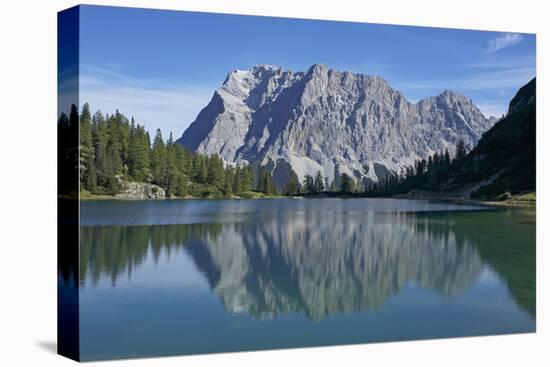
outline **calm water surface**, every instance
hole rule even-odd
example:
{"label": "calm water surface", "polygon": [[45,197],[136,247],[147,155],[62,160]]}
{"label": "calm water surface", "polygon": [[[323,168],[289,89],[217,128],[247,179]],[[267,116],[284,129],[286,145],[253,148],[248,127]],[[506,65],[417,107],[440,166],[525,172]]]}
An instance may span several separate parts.
{"label": "calm water surface", "polygon": [[80,326],[82,359],[86,360],[234,351],[528,332],[535,332],[535,210],[519,209],[502,209],[407,200],[377,199],[274,199],[270,200],[91,201],[81,202]]}

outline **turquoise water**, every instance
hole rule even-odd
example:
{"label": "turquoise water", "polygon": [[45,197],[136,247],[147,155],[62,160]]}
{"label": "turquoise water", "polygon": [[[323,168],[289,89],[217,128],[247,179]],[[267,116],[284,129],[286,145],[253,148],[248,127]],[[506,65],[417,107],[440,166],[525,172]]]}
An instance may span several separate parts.
{"label": "turquoise water", "polygon": [[86,201],[81,204],[80,325],[82,359],[87,360],[220,352],[374,342],[530,332],[535,331],[535,218],[533,210],[492,208],[408,200],[376,199],[267,199],[254,200]]}

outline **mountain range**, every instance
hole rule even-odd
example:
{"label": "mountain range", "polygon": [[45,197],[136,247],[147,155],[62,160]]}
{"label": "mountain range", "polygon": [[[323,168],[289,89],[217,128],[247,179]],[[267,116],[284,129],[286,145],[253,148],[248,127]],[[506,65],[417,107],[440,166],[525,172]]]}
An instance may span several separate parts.
{"label": "mountain range", "polygon": [[388,176],[397,174],[419,159],[426,159],[435,153],[447,150],[453,155],[458,142],[462,141],[468,150],[474,148],[484,132],[493,126],[497,119],[486,117],[471,99],[455,91],[445,90],[441,94],[412,103],[380,77],[330,69],[324,65],[315,64],[305,72],[292,72],[273,65],[257,65],[248,70],[235,70],[229,73],[220,88],[215,91],[211,100],[202,110],[177,142],[193,152],[210,155],[217,154],[228,164],[261,166],[270,170],[279,189],[285,185],[293,170],[301,181],[307,175],[315,176],[319,170],[328,185],[338,174],[345,173],[365,185],[378,182]]}

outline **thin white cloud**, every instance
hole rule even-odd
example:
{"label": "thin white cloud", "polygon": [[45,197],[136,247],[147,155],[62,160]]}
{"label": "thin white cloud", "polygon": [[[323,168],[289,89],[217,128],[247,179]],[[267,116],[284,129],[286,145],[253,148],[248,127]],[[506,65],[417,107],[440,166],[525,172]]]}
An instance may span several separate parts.
{"label": "thin white cloud", "polygon": [[523,36],[519,34],[513,33],[507,33],[493,39],[488,42],[487,52],[491,53],[509,47],[519,44],[523,40]]}
{"label": "thin white cloud", "polygon": [[112,113],[117,109],[128,117],[134,116],[137,122],[143,125],[152,133],[159,127],[163,134],[166,138],[172,131],[175,138],[179,137],[195,118],[202,108],[206,106],[212,96],[214,88],[184,84],[178,81],[171,81],[151,79],[139,79],[109,70],[92,67],[84,67],[80,76],[80,103],[88,102],[93,113],[99,109],[104,113]]}

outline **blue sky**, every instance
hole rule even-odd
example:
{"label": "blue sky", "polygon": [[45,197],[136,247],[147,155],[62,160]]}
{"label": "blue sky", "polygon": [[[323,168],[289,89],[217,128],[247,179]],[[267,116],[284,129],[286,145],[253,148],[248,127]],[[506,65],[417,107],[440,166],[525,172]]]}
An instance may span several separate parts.
{"label": "blue sky", "polygon": [[171,130],[178,138],[210,99],[214,90],[220,86],[230,70],[245,69],[257,64],[275,64],[292,71],[306,71],[312,64],[321,63],[336,69],[381,76],[413,102],[438,94],[446,89],[458,90],[473,99],[486,115],[500,116],[518,88],[535,76],[535,36],[531,34],[477,31],[307,20],[93,6],[83,6],[81,10],[80,35],[80,100],[89,102],[93,111],[100,109],[103,113],[111,113],[117,108],[126,115],[133,116],[150,131],[161,128],[165,137]]}

